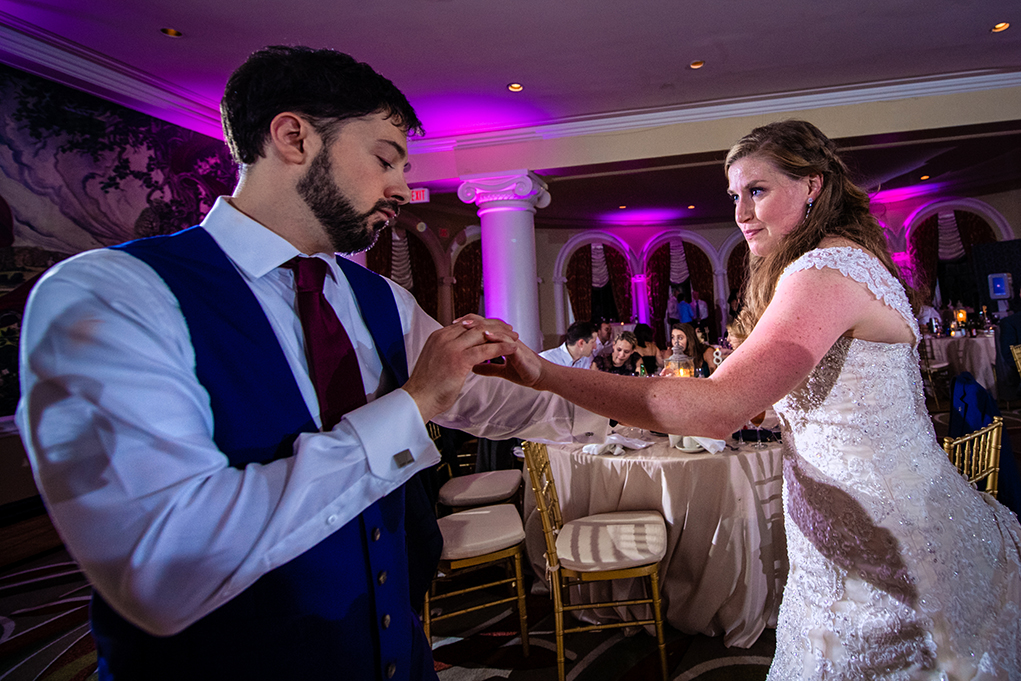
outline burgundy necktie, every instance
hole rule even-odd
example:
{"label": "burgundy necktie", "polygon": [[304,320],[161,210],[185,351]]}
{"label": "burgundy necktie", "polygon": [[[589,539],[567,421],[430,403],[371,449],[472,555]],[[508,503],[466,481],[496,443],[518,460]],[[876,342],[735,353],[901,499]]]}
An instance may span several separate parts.
{"label": "burgundy necktie", "polygon": [[319,400],[323,431],[332,429],[345,413],[366,404],[365,393],[357,357],[349,337],[323,293],[323,287],[328,267],[322,259],[315,257],[295,257],[283,266],[294,269],[298,311],[304,334],[309,373]]}

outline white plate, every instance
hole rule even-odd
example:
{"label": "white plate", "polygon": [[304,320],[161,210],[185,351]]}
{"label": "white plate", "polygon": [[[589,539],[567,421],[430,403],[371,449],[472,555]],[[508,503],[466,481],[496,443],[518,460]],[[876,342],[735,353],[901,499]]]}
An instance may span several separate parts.
{"label": "white plate", "polygon": [[689,453],[693,453],[705,450],[701,445],[696,444],[693,448],[688,448],[681,446],[675,446],[674,448],[682,452]]}

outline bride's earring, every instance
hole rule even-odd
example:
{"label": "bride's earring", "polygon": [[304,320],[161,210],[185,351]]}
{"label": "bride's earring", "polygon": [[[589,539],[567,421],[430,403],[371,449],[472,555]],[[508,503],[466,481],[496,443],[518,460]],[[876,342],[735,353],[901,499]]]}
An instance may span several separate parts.
{"label": "bride's earring", "polygon": [[805,218],[807,219],[811,212],[814,203],[814,199],[813,198],[809,198],[807,204],[806,212],[805,214]]}

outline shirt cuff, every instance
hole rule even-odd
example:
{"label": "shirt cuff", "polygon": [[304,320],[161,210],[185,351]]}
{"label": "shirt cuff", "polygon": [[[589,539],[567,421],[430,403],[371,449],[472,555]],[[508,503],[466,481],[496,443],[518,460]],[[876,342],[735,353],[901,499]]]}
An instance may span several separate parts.
{"label": "shirt cuff", "polygon": [[605,417],[595,414],[577,406],[573,406],[574,411],[572,423],[572,437],[575,442],[582,443],[604,443],[609,427],[609,419]]}
{"label": "shirt cuff", "polygon": [[370,471],[374,476],[389,480],[406,480],[419,471],[440,462],[439,453],[427,432],[417,405],[413,398],[401,388],[387,394],[343,416],[362,443]]}

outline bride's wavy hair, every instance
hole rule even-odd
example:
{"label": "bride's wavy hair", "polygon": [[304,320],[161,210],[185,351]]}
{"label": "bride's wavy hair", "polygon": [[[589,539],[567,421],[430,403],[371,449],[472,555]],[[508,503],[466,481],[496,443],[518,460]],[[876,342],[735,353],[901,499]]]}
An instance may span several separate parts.
{"label": "bride's wavy hair", "polygon": [[771,163],[781,172],[794,180],[816,175],[822,176],[822,187],[810,210],[797,226],[781,239],[775,252],[763,258],[750,254],[749,271],[743,294],[744,307],[739,318],[743,329],[750,333],[772,299],[780,276],[786,267],[802,255],[815,248],[825,237],[842,237],[855,243],[878,258],[912,296],[889,252],[883,228],[869,210],[869,195],[852,182],[846,165],[838,155],[835,144],[812,124],[801,120],[785,120],[756,128],[730,148],[725,163],[725,174],[738,159],[757,156]]}

